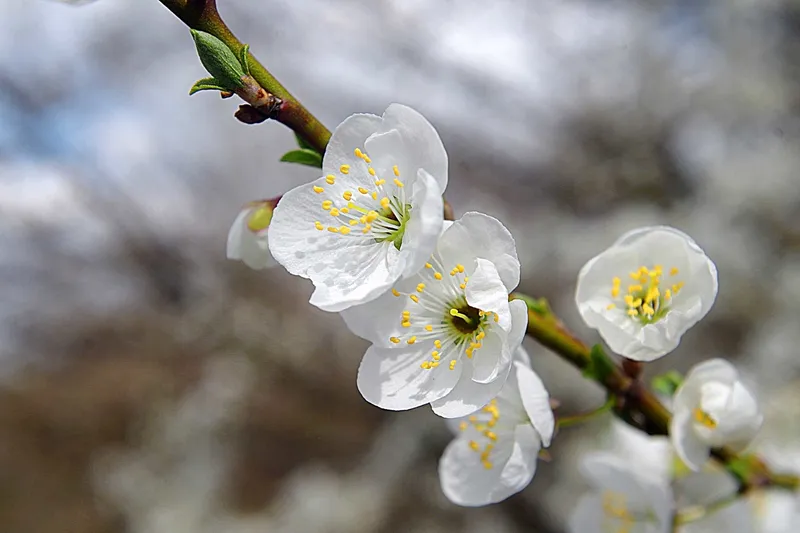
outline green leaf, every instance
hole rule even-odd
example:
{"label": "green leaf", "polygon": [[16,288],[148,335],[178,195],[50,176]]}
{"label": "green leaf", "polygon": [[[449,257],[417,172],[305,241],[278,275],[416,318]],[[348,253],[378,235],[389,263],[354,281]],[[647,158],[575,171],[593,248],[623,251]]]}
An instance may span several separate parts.
{"label": "green leaf", "polygon": [[208,77],[196,81],[189,91],[189,95],[192,95],[200,91],[209,90],[226,91],[227,89],[221,86],[217,80],[213,77]]}
{"label": "green leaf", "polygon": [[249,48],[249,44],[244,44],[240,51],[239,56],[239,60],[240,64],[244,70],[244,72],[248,75],[250,74],[249,59],[248,60]]}
{"label": "green leaf", "polygon": [[301,149],[310,150],[314,151],[314,152],[318,153],[315,147],[313,146],[304,139],[298,134],[295,131],[295,137],[298,145]]}
{"label": "green leaf", "polygon": [[652,388],[657,392],[661,394],[669,397],[673,396],[677,389],[683,383],[683,376],[677,371],[672,370],[664,374],[654,377],[651,383]]}
{"label": "green leaf", "polygon": [[318,168],[322,168],[322,156],[314,150],[306,149],[300,149],[288,152],[281,157],[280,161],[300,164]]}
{"label": "green leaf", "polygon": [[218,84],[228,90],[233,91],[244,86],[242,78],[246,75],[242,66],[236,56],[225,43],[212,35],[204,32],[192,29],[191,33],[196,45],[197,52],[202,64],[211,75],[216,79]]}
{"label": "green leaf", "polygon": [[582,372],[584,377],[595,380],[601,383],[605,382],[607,378],[614,370],[614,364],[605,353],[601,345],[597,344],[592,347],[590,354],[590,363]]}

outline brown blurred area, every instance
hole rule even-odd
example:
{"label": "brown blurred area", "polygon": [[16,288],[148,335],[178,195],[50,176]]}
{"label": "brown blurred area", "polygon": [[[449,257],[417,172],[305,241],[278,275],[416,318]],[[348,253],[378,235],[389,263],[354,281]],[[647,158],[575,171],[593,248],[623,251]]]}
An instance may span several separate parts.
{"label": "brown blurred area", "polygon": [[[276,195],[316,177],[313,170],[278,162],[295,141],[279,124],[243,125],[231,118],[236,106],[211,94],[185,95],[202,71],[185,30],[157,1],[103,0],[78,8],[44,0],[9,0],[0,5],[0,498],[0,530],[4,533],[234,533],[559,532],[584,487],[576,470],[578,453],[597,445],[605,420],[561,433],[529,489],[499,505],[467,510],[449,504],[439,489],[436,464],[451,434],[428,409],[389,414],[364,402],[354,379],[366,343],[349,333],[340,318],[309,306],[310,284],[279,269],[257,272],[224,258],[226,232],[242,203]],[[533,2],[308,0],[289,2],[217,1],[231,26],[280,79],[331,128],[353,112],[379,113],[394,100],[416,107],[438,127],[451,159],[447,197],[458,215],[476,209],[500,218],[516,237],[523,272],[522,291],[549,299],[553,307],[589,343],[598,337],[582,326],[572,299],[578,269],[628,229],[649,224],[672,224],[693,236],[718,265],[721,291],[712,313],[688,334],[675,354],[650,366],[648,375],[720,355],[737,362],[764,398],[799,376],[797,315],[800,310],[800,204],[796,1],[738,2],[539,0]],[[597,406],[603,395],[552,354],[529,344],[533,365],[566,412]]]}

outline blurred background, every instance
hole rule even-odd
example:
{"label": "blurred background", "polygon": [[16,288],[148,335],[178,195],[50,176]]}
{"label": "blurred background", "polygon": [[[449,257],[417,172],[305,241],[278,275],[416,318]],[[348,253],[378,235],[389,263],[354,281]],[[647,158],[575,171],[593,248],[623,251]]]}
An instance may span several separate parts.
{"label": "blurred background", "polygon": [[[451,435],[428,409],[386,414],[363,401],[355,386],[356,368],[367,345],[348,332],[339,317],[310,307],[311,284],[277,269],[258,273],[225,258],[226,234],[242,203],[276,195],[316,177],[315,170],[277,161],[295,143],[291,132],[275,123],[247,127],[232,118],[237,103],[206,92],[188,98],[190,84],[204,75],[186,28],[155,0],[103,0],[80,8],[45,0],[1,0],[0,5],[0,530],[6,533],[230,533],[560,532],[584,486],[576,467],[580,452],[603,445],[607,419],[562,431],[530,487],[501,505],[466,510],[450,504],[439,491],[436,463]],[[758,390],[773,427],[790,405],[796,410],[759,447],[784,461],[800,444],[797,422],[800,327],[800,3],[796,0],[370,0],[217,1],[232,29],[294,94],[331,129],[353,112],[381,113],[391,101],[411,105],[428,117],[443,137],[452,164],[447,195],[457,214],[476,209],[503,219],[516,238],[523,267],[522,291],[549,298],[555,310],[590,343],[598,338],[581,324],[572,300],[577,270],[626,230],[646,224],[671,224],[692,235],[719,267],[721,292],[709,316],[687,334],[676,353],[652,365],[652,374],[718,356],[735,360]],[[567,413],[600,405],[602,392],[551,353],[527,343],[535,367]]]}

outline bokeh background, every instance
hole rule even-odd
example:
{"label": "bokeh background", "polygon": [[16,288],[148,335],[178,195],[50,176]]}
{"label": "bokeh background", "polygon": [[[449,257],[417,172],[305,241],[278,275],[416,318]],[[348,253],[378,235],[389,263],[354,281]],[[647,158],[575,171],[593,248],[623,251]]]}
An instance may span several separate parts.
{"label": "bokeh background", "polygon": [[[347,331],[341,319],[308,306],[311,285],[278,269],[259,273],[224,258],[226,233],[242,203],[275,195],[316,177],[314,170],[277,161],[294,143],[291,133],[277,123],[246,127],[231,118],[237,104],[210,93],[186,96],[193,81],[204,76],[186,28],[155,0],[103,0],[80,8],[45,0],[1,0],[0,5],[0,530],[6,533],[230,533],[559,532],[584,487],[576,468],[581,451],[602,446],[607,419],[561,432],[530,488],[500,505],[474,510],[452,506],[439,491],[436,463],[450,437],[442,422],[425,408],[405,413],[385,413],[363,402],[355,387],[356,368],[366,345]],[[671,224],[691,234],[717,263],[721,286],[716,305],[673,354],[651,366],[650,374],[721,355],[739,364],[775,420],[792,406],[797,421],[800,330],[800,3],[795,0],[290,0],[218,0],[227,23],[282,82],[331,128],[353,112],[380,113],[391,101],[412,105],[436,124],[451,157],[449,199],[458,213],[476,209],[503,219],[517,240],[523,271],[522,291],[550,298],[553,308],[590,343],[598,337],[582,326],[572,300],[577,270],[624,231],[645,224]],[[554,355],[527,343],[535,366],[566,414],[601,403],[602,393]]]}

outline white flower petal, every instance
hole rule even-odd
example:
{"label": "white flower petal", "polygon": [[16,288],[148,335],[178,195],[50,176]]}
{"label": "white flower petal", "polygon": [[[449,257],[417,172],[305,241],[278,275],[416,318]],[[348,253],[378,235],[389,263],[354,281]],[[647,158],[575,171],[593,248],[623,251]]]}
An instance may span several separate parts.
{"label": "white flower petal", "polygon": [[513,237],[501,222],[494,218],[478,212],[467,212],[442,235],[439,244],[439,249],[442,254],[465,266],[472,265],[475,257],[489,259],[494,265],[508,292],[514,289],[518,285],[520,276],[520,266]]}
{"label": "white flower petal", "polygon": [[383,178],[391,182],[395,176],[394,167],[396,166],[401,173],[402,178],[406,186],[412,185],[417,175],[416,169],[408,164],[408,152],[400,131],[394,129],[386,131],[374,133],[365,141],[364,148],[371,160],[370,166],[376,170],[376,178]]}
{"label": "white flower petal", "polygon": [[549,402],[549,394],[539,376],[531,369],[518,362],[514,362],[521,401],[533,426],[539,434],[544,447],[549,447],[555,428],[555,422],[554,415]]}
{"label": "white flower petal", "polygon": [[568,530],[572,533],[607,533],[603,530],[609,526],[611,531],[619,531],[618,524],[610,523],[603,506],[603,499],[601,495],[593,493],[589,493],[581,497],[574,509],[568,521]]}
{"label": "white flower petal", "polygon": [[473,380],[471,362],[462,360],[458,365],[464,365],[464,370],[455,388],[445,396],[431,403],[434,413],[444,418],[454,418],[466,416],[482,408],[500,393],[505,385],[511,368],[510,364],[505,366],[492,382],[480,383]]}
{"label": "white flower petal", "polygon": [[511,320],[508,297],[508,290],[503,283],[493,262],[478,257],[475,261],[475,268],[466,287],[465,293],[468,304],[474,308],[496,313],[499,319],[497,325],[505,331],[509,330],[511,326]]}
{"label": "white flower petal", "polygon": [[515,363],[519,363],[526,367],[530,368],[531,364],[529,355],[526,349],[520,344],[514,352],[513,356],[513,360]]}
{"label": "white flower petal", "polygon": [[251,231],[247,226],[249,218],[253,212],[251,208],[245,208],[238,215],[230,229],[227,241],[227,255],[228,259],[243,261],[250,268],[258,270],[277,265],[269,251],[268,244],[268,229],[257,232]]}
{"label": "white flower petal", "polygon": [[507,438],[498,439],[492,456],[493,468],[487,470],[480,461],[480,455],[469,447],[467,438],[456,438],[447,446],[439,464],[439,473],[441,486],[444,493],[453,503],[464,506],[481,506],[500,501],[508,496],[504,491],[504,487],[501,480],[502,470],[514,450],[513,439]]}
{"label": "white flower petal", "polygon": [[[353,306],[339,313],[352,333],[379,346],[391,347],[390,337],[400,337],[403,332],[398,319],[407,305],[407,299],[395,297],[391,292],[386,292],[379,297],[364,304]],[[411,292],[415,284],[411,281],[401,281],[395,284],[395,288],[404,292]]]}
{"label": "white flower petal", "polygon": [[[527,330],[528,320],[528,312],[527,305],[521,300],[513,300],[508,303],[511,317],[511,328],[506,339],[507,344],[512,353],[521,347],[524,338]],[[523,354],[527,357],[527,352]]]}
{"label": "white flower petal", "polygon": [[391,104],[384,113],[382,118],[383,122],[381,132],[395,129],[401,134],[407,150],[409,165],[414,173],[418,169],[424,169],[434,177],[441,191],[446,189],[448,178],[448,158],[442,142],[434,127],[419,113],[409,107],[399,104]]}
{"label": "white flower petal", "polygon": [[763,422],[763,415],[760,411],[757,401],[751,393],[742,383],[737,381],[732,388],[728,403],[725,408],[725,414],[720,417],[717,430],[725,434],[727,439],[725,443],[737,449],[743,449],[751,442],[758,432]]}
{"label": "white flower petal", "polygon": [[406,410],[434,401],[449,393],[455,386],[462,371],[457,364],[452,371],[447,367],[451,358],[442,357],[442,364],[437,368],[427,370],[420,367],[421,363],[427,359],[432,347],[429,343],[421,343],[407,347],[382,348],[373,345],[366,352],[359,368],[357,382],[358,388],[364,398],[372,404],[387,410]]}
{"label": "white flower petal", "polygon": [[480,384],[486,384],[494,381],[508,374],[508,370],[511,366],[513,354],[508,348],[501,330],[490,330],[481,342],[482,347],[474,351],[472,360],[473,364],[473,369],[472,380]]}
{"label": "white flower petal", "polygon": [[402,243],[401,252],[405,266],[403,274],[406,278],[416,274],[428,260],[431,253],[435,248],[443,228],[443,205],[442,192],[438,185],[431,175],[424,170],[420,169],[412,188],[411,204],[413,205],[411,216],[406,225]]}
{"label": "white flower petal", "polygon": [[380,117],[370,114],[356,114],[347,118],[335,129],[327,146],[323,159],[323,174],[337,174],[342,164],[352,164],[355,159],[354,152],[356,148],[364,148],[366,139],[381,128],[382,121]]}
{"label": "white flower petal", "polygon": [[695,432],[693,425],[692,412],[689,410],[681,410],[674,413],[670,426],[670,437],[677,454],[687,467],[694,471],[699,471],[708,460],[710,456],[710,447],[701,441]]}

